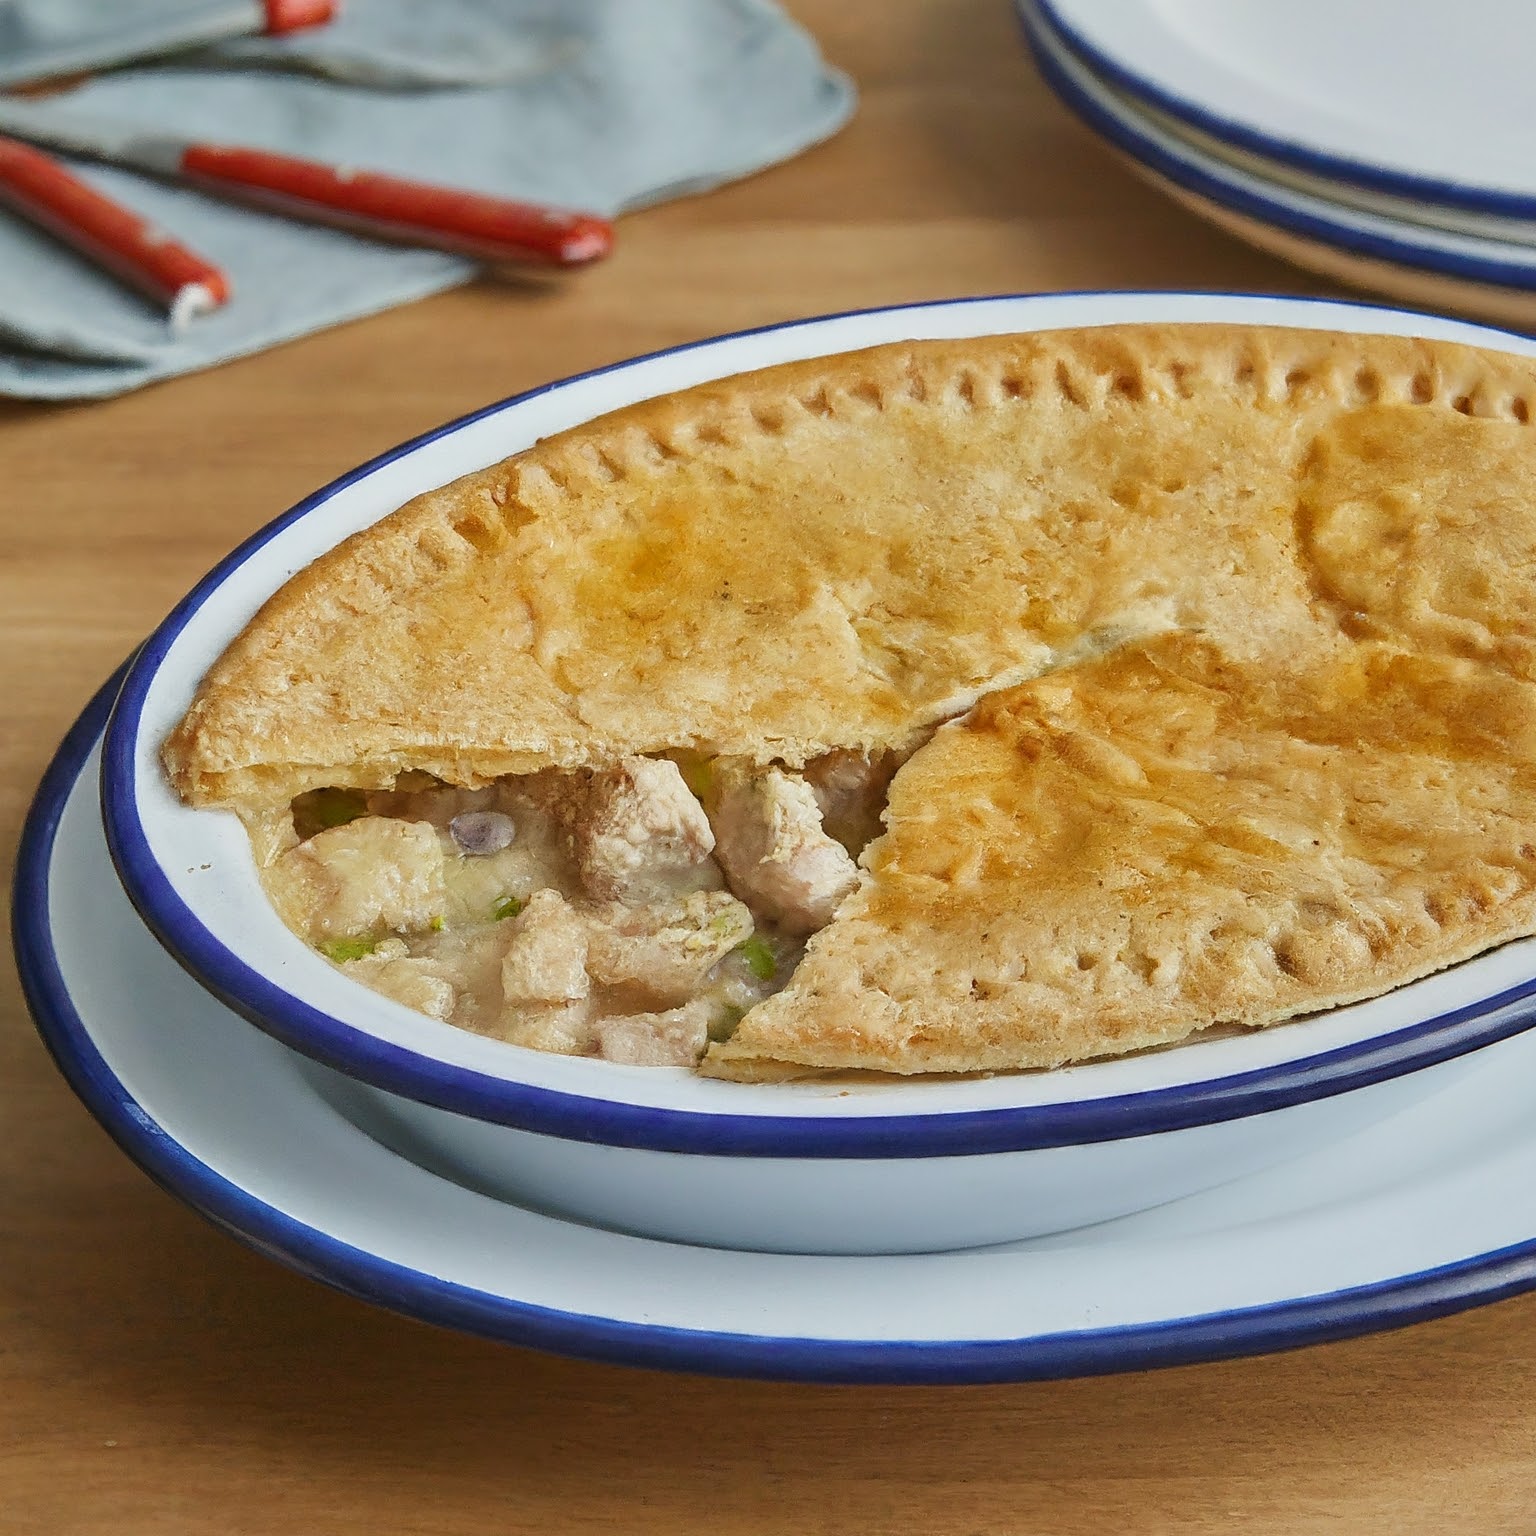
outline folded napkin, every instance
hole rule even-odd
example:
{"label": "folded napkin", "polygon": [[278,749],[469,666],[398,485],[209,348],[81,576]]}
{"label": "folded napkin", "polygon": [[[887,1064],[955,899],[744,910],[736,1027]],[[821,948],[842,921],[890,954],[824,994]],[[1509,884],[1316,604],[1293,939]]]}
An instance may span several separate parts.
{"label": "folded napkin", "polygon": [[[822,61],[812,40],[767,0],[444,0],[351,0],[333,26],[278,39],[244,38],[164,64],[107,74],[57,99],[59,110],[94,112],[188,137],[252,145],[474,190],[612,214],[719,185],[792,155],[837,131],[853,109],[853,87]],[[174,335],[155,308],[19,217],[0,209],[0,394],[51,399],[106,396],[241,355],[461,283],[478,270],[473,262],[440,252],[394,246],[216,201],[202,194],[115,168],[70,162],[77,173],[227,270],[236,296],[230,304]],[[93,0],[106,14],[115,0]]]}

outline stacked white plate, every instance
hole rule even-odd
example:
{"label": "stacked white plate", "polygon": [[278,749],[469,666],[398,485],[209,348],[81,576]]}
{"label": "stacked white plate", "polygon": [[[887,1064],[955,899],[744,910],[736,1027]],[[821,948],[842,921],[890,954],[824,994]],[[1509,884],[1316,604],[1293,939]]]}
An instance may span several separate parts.
{"label": "stacked white plate", "polygon": [[1026,38],[1049,85],[1068,106],[1147,178],[1185,206],[1249,242],[1322,274],[1414,304],[1475,314],[1526,327],[1536,321],[1536,95],[1530,87],[1530,61],[1536,54],[1536,8],[1520,0],[1486,0],[1472,8],[1434,0],[1291,0],[1285,5],[1232,5],[1226,0],[1015,0]]}

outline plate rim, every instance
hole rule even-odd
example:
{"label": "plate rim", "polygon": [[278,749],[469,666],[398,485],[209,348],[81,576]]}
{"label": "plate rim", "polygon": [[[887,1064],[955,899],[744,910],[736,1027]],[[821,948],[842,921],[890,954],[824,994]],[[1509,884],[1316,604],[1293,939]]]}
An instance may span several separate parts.
{"label": "plate rim", "polygon": [[1278,161],[1367,190],[1382,191],[1482,213],[1529,218],[1536,216],[1536,192],[1526,193],[1490,185],[1419,174],[1346,155],[1284,137],[1229,116],[1180,92],[1106,50],[1064,14],[1062,0],[1035,0],[1064,41],[1096,71],[1134,95],[1205,132]]}
{"label": "plate rim", "polygon": [[67,989],[52,942],[48,911],[52,857],[63,810],[103,729],[128,663],[87,704],[46,769],[24,822],[13,881],[12,938],[23,991],[43,1045],[72,1090],[120,1148],[153,1182],[241,1244],[317,1282],[395,1313],[484,1338],[592,1361],[737,1378],[851,1384],[961,1385],[1080,1377],[1241,1358],[1410,1325],[1536,1290],[1536,1238],[1405,1275],[1255,1306],[1113,1327],[979,1340],[832,1339],[685,1329],[554,1309],[444,1280],[340,1240],[236,1185],[182,1144],[142,1108],[105,1061]]}
{"label": "plate rim", "polygon": [[[1002,295],[870,308],[756,327],[652,352],[536,387],[429,430],[345,473],[253,533],[192,588],[132,658],[108,719],[101,771],[101,803],[109,852],[128,897],[161,945],[220,1001],[291,1048],[385,1091],[474,1118],[569,1139],[654,1150],[774,1158],[904,1158],[1023,1151],[1145,1136],[1224,1121],[1342,1093],[1450,1059],[1536,1025],[1529,1007],[1536,981],[1353,1044],[1191,1083],[1038,1105],[849,1116],[735,1113],[640,1104],[493,1076],[375,1037],[277,986],[221,944],[176,892],[149,847],[134,793],[141,714],[160,663],[188,620],[235,570],[274,537],[354,482],[448,434],[562,387],[658,359],[759,335],[861,316],[993,304],[1000,299],[1128,298],[1188,301],[1188,295],[1155,291],[1087,290],[1069,294]],[[1278,324],[1291,307],[1333,308],[1356,315],[1415,313],[1385,306],[1287,296],[1201,295],[1275,304]],[[1487,337],[1529,345],[1529,339],[1471,322],[1448,322]]]}
{"label": "plate rim", "polygon": [[[1292,206],[1267,194],[1260,176],[1217,160],[1195,145],[1181,142],[1175,150],[1157,139],[1144,120],[1128,122],[1089,95],[1049,50],[1059,47],[1091,75],[1099,65],[1079,54],[1057,21],[1050,0],[1013,0],[1014,15],[1035,65],[1056,97],[1095,134],[1167,179],[1230,210],[1320,243],[1404,268],[1456,277],[1490,288],[1524,294],[1536,291],[1536,245],[1525,262],[1435,247],[1413,239],[1414,234],[1474,244],[1500,245],[1481,236],[1400,223],[1392,234],[1351,222],[1366,219],[1394,223],[1390,216],[1336,204],[1328,212]],[[1317,194],[1275,184],[1276,193],[1314,203],[1327,201]],[[1481,212],[1536,214],[1535,197],[1527,206],[1513,210],[1484,208]],[[1208,124],[1195,124],[1210,134],[1217,131]],[[1302,167],[1322,174],[1322,167]]]}

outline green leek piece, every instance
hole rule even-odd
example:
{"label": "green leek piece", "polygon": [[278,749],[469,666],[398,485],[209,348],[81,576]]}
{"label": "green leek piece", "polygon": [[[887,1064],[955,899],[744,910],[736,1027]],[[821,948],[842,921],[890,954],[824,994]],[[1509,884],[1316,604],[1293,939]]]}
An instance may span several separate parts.
{"label": "green leek piece", "polygon": [[500,921],[516,916],[523,910],[526,903],[515,895],[509,895],[501,897],[493,906],[492,911],[493,920]]}
{"label": "green leek piece", "polygon": [[755,934],[737,947],[737,952],[757,979],[765,981],[773,977],[778,967],[778,959],[771,945],[759,935]]}
{"label": "green leek piece", "polygon": [[323,943],[319,946],[322,953],[329,959],[336,962],[346,962],[360,959],[374,952],[378,945],[378,939],[365,935],[355,935]]}

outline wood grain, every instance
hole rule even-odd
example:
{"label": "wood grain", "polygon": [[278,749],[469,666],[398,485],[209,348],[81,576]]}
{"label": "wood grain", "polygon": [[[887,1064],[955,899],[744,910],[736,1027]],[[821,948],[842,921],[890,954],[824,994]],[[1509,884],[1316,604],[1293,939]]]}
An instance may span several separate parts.
{"label": "wood grain", "polygon": [[[582,1364],[466,1339],[347,1300],[246,1251],[155,1188],[109,1143],[64,1087],[29,1028],[11,974],[0,989],[0,1526],[5,1536],[550,1532],[1284,1532],[1530,1532],[1536,1521],[1536,1299],[1522,1299],[1397,1333],[1243,1362],[1076,1382],[970,1389],[817,1388],[714,1381]],[[0,639],[6,655],[0,759],[0,836],[9,859],[28,796],[57,739],[91,691],[186,587],[234,543],[330,476],[457,413],[568,372],[728,329],[838,308],[986,292],[1111,286],[1330,291],[1200,223],[1138,182],[1052,102],[1026,63],[1004,0],[798,0],[794,8],[863,90],[859,119],[833,143],[738,186],[624,220],[617,258],[558,287],[485,283],[113,402],[60,407],[0,406]]]}

